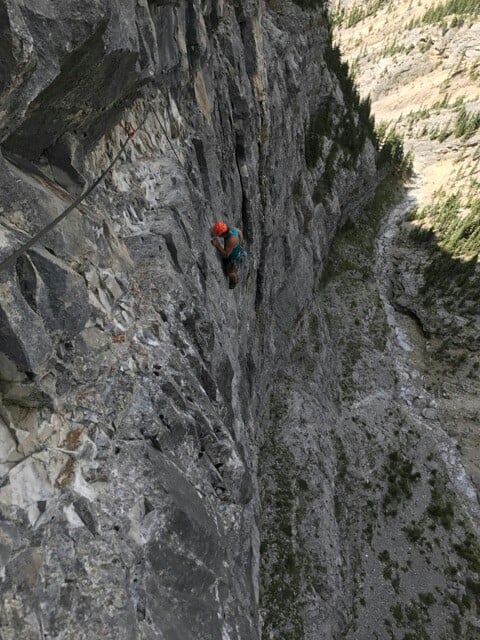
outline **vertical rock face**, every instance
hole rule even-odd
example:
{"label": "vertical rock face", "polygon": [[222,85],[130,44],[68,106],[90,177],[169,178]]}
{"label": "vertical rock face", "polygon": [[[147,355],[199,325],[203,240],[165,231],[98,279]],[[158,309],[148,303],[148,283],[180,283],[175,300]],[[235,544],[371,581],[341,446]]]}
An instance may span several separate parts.
{"label": "vertical rock face", "polygon": [[[6,638],[139,638],[245,640],[259,638],[259,498],[257,464],[262,435],[277,424],[272,396],[280,371],[296,371],[298,355],[291,355],[291,341],[316,299],[321,270],[335,231],[370,198],[376,177],[374,150],[344,74],[331,50],[328,23],[322,8],[272,2],[88,0],[84,3],[0,1],[1,256],[2,260],[59,214],[108,165],[125,136],[120,120],[139,128],[121,160],[94,193],[13,266],[0,273],[0,392],[2,608],[0,635]],[[220,262],[209,242],[209,227],[219,218],[243,228],[249,253],[237,290],[228,291]],[[327,378],[309,391],[322,396],[325,412],[334,411]],[[336,629],[334,601],[314,630]],[[328,350],[317,352],[327,371]]]}

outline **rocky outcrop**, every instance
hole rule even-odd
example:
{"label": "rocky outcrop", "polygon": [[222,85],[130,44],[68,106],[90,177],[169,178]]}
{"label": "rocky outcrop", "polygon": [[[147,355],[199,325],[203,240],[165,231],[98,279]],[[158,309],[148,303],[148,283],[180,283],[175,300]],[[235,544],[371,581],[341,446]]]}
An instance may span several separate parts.
{"label": "rocky outcrop", "polygon": [[[331,63],[329,27],[322,7],[305,9],[294,3],[173,2],[90,0],[81,7],[59,2],[29,4],[16,0],[1,2],[1,259],[56,217],[108,165],[126,135],[119,123],[127,121],[138,129],[122,159],[89,198],[12,267],[0,274],[1,484],[2,597],[1,634],[3,638],[79,638],[251,639],[259,637],[259,540],[258,443],[270,419],[270,397],[280,369],[285,371],[291,334],[312,303],[328,247],[338,227],[361,210],[376,182],[374,150],[338,67]],[[214,219],[225,218],[244,229],[249,253],[238,289],[230,293],[208,235]],[[328,129],[313,131],[311,121],[323,108],[328,114]],[[314,157],[305,158],[306,136],[315,148]]]}

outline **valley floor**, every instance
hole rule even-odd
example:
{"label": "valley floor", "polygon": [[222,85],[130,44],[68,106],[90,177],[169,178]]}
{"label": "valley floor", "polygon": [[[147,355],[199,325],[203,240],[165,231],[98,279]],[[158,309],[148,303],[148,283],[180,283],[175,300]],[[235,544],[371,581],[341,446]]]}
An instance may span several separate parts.
{"label": "valley floor", "polygon": [[400,222],[415,203],[415,191],[401,192],[386,181],[379,189],[371,210],[354,224],[346,226],[334,243],[331,256],[318,287],[318,304],[300,323],[289,357],[289,367],[279,384],[271,428],[264,443],[262,477],[265,506],[262,529],[263,598],[264,639],[330,638],[356,640],[474,639],[480,637],[477,601],[479,587],[478,496],[441,409],[424,368],[429,346],[415,319],[395,308],[393,283],[396,248],[394,240]]}

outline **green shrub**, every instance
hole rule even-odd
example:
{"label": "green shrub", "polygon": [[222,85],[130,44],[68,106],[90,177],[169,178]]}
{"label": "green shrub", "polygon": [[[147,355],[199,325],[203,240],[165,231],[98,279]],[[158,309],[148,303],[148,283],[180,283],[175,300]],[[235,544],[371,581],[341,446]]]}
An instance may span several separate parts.
{"label": "green shrub", "polygon": [[384,513],[388,516],[396,515],[397,508],[402,501],[412,497],[412,487],[420,478],[420,473],[414,471],[412,462],[408,460],[398,451],[392,451],[388,457],[388,461],[384,466],[384,470],[388,480],[387,490],[383,500],[383,507]]}
{"label": "green shrub", "polygon": [[435,268],[443,272],[455,273],[468,277],[474,274],[477,259],[477,255],[480,251],[480,197],[475,194],[476,185],[472,185],[472,193],[466,197],[459,192],[448,195],[443,191],[436,193],[432,204],[415,213],[417,219],[429,220],[431,229],[412,232],[416,238],[423,242],[427,240],[426,234],[430,234],[434,232],[439,248],[454,256],[462,256],[473,253],[471,260],[461,262],[454,270],[448,256],[441,258]]}
{"label": "green shrub", "polygon": [[453,504],[448,498],[448,494],[446,492],[446,486],[444,480],[435,475],[432,479],[431,499],[428,507],[427,508],[427,513],[433,520],[438,521],[446,530],[451,530],[455,514]]}
{"label": "green shrub", "polygon": [[463,541],[459,544],[454,545],[454,548],[461,557],[467,561],[468,566],[471,571],[478,573],[480,572],[480,545],[473,533],[467,533]]}
{"label": "green shrub", "polygon": [[405,153],[404,146],[404,138],[393,128],[387,129],[385,124],[377,129],[378,162],[380,166],[389,166],[393,172],[404,178],[410,177],[413,172],[413,151]]}
{"label": "green shrub", "polygon": [[418,594],[420,602],[425,606],[429,607],[436,603],[436,599],[433,593],[429,592],[423,592]]}
{"label": "green shrub", "polygon": [[468,112],[463,105],[457,117],[453,134],[454,132],[455,137],[467,139],[473,135],[480,127],[480,112]]}
{"label": "green shrub", "polygon": [[402,529],[406,534],[409,541],[413,543],[420,542],[423,540],[423,534],[424,530],[422,526],[412,521],[411,524],[404,527]]}
{"label": "green shrub", "polygon": [[391,606],[390,610],[391,610],[393,616],[397,624],[397,625],[401,625],[403,623],[403,619],[404,619],[402,606],[401,604],[397,604],[392,606]]}

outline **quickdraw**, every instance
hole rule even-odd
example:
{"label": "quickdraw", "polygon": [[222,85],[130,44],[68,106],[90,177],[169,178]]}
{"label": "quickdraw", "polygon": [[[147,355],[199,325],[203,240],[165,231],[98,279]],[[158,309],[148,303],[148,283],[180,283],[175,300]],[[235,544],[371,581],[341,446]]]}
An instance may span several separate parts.
{"label": "quickdraw", "polygon": [[129,121],[125,121],[122,126],[125,132],[125,133],[129,139],[134,137],[137,131]]}

